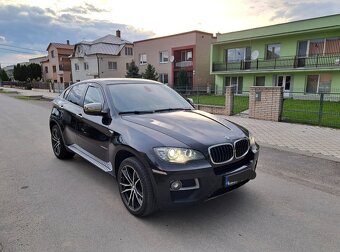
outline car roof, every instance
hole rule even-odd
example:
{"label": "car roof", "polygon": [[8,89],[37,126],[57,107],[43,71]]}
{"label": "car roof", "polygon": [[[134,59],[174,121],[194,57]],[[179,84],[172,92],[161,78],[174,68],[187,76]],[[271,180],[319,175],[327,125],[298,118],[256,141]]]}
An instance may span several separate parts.
{"label": "car roof", "polygon": [[156,81],[146,79],[136,78],[98,78],[94,79],[90,79],[75,83],[75,84],[86,83],[90,83],[88,82],[100,84],[101,85],[128,84],[158,84],[165,85],[161,83]]}

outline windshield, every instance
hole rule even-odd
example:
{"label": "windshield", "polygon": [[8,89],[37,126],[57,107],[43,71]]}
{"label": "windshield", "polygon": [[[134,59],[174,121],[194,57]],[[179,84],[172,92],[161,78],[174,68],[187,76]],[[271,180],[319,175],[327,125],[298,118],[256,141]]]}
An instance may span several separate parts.
{"label": "windshield", "polygon": [[189,110],[193,109],[189,103],[182,97],[176,92],[170,88],[164,85],[160,84],[147,84],[123,84],[109,85],[110,94],[114,105],[120,114],[125,113],[150,113],[163,111],[180,110]]}

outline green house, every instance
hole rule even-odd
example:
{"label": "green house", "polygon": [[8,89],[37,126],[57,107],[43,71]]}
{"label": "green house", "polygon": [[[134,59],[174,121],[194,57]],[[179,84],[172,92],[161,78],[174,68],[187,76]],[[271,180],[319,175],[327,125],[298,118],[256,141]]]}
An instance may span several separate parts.
{"label": "green house", "polygon": [[293,92],[298,92],[304,94],[310,94],[323,92],[330,93],[340,93],[340,15],[328,16],[298,21],[217,35],[217,42],[211,45],[211,57],[210,72],[215,76],[216,94],[222,94],[225,86],[235,86],[236,94],[246,94],[250,86],[284,86],[285,96],[289,96]]}

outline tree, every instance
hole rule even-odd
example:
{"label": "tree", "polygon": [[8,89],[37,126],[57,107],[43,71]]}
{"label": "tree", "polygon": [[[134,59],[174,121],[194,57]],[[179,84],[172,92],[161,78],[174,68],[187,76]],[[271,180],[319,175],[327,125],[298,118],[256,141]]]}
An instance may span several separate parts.
{"label": "tree", "polygon": [[28,70],[26,65],[22,65],[18,64],[15,67],[14,65],[14,69],[13,76],[14,74],[14,79],[20,81],[26,81],[28,77]]}
{"label": "tree", "polygon": [[36,80],[37,80],[41,79],[42,75],[41,71],[41,67],[40,65],[35,63],[32,63],[27,66],[28,70],[28,79],[29,77],[31,81],[35,79]]}
{"label": "tree", "polygon": [[156,72],[154,67],[150,64],[148,64],[146,69],[144,73],[143,72],[142,76],[144,79],[148,79],[157,81],[159,77],[158,78],[158,73]]}
{"label": "tree", "polygon": [[141,78],[141,75],[139,73],[139,69],[136,65],[134,61],[132,61],[129,65],[128,69],[126,73],[126,78]]}
{"label": "tree", "polygon": [[187,73],[184,71],[180,71],[178,77],[178,82],[179,86],[187,86],[188,84],[188,80]]}
{"label": "tree", "polygon": [[0,80],[5,81],[9,81],[9,78],[7,74],[4,69],[0,69]]}
{"label": "tree", "polygon": [[20,81],[26,81],[29,79],[31,82],[33,79],[37,79],[41,78],[41,67],[40,65],[35,63],[32,63],[28,65],[24,65],[16,64],[18,65],[14,66],[14,70],[13,75],[14,75],[14,79]]}

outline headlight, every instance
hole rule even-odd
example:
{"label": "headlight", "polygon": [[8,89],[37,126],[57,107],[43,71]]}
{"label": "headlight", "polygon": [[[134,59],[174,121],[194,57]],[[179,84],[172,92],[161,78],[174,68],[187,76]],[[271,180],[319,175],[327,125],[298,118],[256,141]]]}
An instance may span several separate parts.
{"label": "headlight", "polygon": [[157,147],[159,148],[154,148],[155,153],[163,160],[174,163],[185,163],[189,161],[194,160],[204,159],[204,155],[199,152],[191,149],[182,148],[170,147]]}

